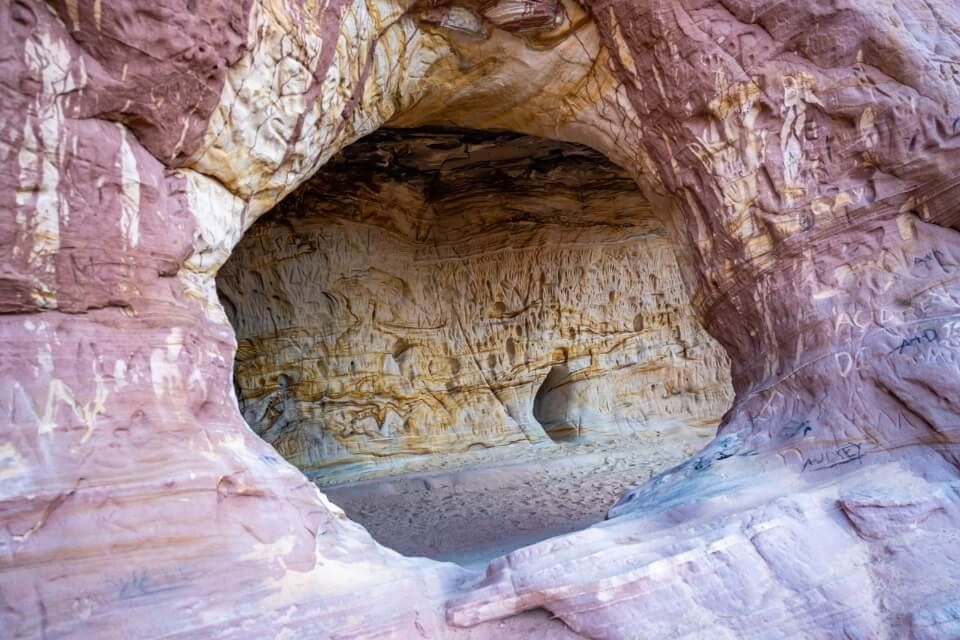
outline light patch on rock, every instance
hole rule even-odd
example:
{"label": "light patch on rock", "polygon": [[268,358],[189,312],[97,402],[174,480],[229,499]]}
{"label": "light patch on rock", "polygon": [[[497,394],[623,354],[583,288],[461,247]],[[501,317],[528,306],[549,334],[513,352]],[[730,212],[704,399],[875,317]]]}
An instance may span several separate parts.
{"label": "light patch on rock", "polygon": [[226,260],[245,230],[246,210],[245,203],[214,179],[191,170],[181,170],[181,174],[185,179],[187,197],[190,210],[195,219],[197,232],[194,241],[194,252],[184,263],[184,269],[206,276],[213,276]]}
{"label": "light patch on rock", "polygon": [[140,179],[136,159],[127,139],[127,133],[125,125],[119,124],[120,136],[119,165],[121,181],[120,216],[120,229],[128,249],[138,247],[140,234]]}
{"label": "light patch on rock", "polygon": [[[29,246],[28,259],[33,269],[35,281],[32,294],[35,304],[42,308],[54,308],[56,304],[55,286],[56,256],[60,250],[60,224],[69,220],[69,204],[60,194],[60,170],[65,150],[64,114],[60,101],[60,96],[81,87],[84,73],[80,72],[80,82],[75,81],[72,71],[72,59],[65,45],[42,29],[26,40],[24,47],[25,60],[32,73],[41,80],[41,86],[28,117],[23,119],[23,140],[18,154],[19,174],[16,201],[20,208],[15,218],[25,236]],[[27,217],[22,209],[35,197],[33,214]]]}
{"label": "light patch on rock", "polygon": [[160,396],[175,392],[181,389],[182,376],[177,359],[183,347],[183,332],[181,328],[173,327],[165,340],[166,347],[155,348],[151,351],[150,362],[151,379],[155,395]]}
{"label": "light patch on rock", "polygon": [[5,480],[4,487],[10,479],[19,476],[30,469],[24,458],[11,442],[0,443],[0,479]]}
{"label": "light patch on rock", "polygon": [[808,74],[801,72],[784,76],[783,81],[784,98],[783,103],[783,121],[780,133],[780,142],[784,171],[784,189],[783,194],[789,205],[796,199],[803,197],[806,191],[802,178],[805,161],[804,150],[805,128],[807,124],[807,104],[822,106],[821,102],[814,92],[814,79]]}

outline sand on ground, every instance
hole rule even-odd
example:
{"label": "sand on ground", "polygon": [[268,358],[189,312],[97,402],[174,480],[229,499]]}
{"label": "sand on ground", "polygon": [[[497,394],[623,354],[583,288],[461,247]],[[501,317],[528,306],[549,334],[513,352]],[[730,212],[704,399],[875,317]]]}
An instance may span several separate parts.
{"label": "sand on ground", "polygon": [[443,470],[424,471],[321,488],[354,521],[364,525],[377,541],[403,554],[454,562],[470,568],[483,568],[489,560],[547,538],[578,530],[600,521],[628,487],[686,459],[704,445],[713,433],[704,429],[702,437],[674,437],[655,432],[640,438],[581,443],[551,443],[545,446],[516,449],[506,456],[493,449],[458,457],[448,456]]}
{"label": "sand on ground", "polygon": [[[690,457],[709,441],[715,430],[709,429],[657,432],[632,436],[628,439],[474,450],[463,454],[432,456],[400,462],[407,473],[384,477],[392,467],[382,466],[366,470],[361,481],[348,484],[325,485],[323,475],[312,479],[354,521],[364,525],[378,542],[403,554],[454,562],[481,572],[489,560],[544,539],[583,528],[600,521],[628,487]],[[583,638],[542,608],[465,629],[451,629],[450,640],[484,640],[516,638],[526,640],[577,640]]]}

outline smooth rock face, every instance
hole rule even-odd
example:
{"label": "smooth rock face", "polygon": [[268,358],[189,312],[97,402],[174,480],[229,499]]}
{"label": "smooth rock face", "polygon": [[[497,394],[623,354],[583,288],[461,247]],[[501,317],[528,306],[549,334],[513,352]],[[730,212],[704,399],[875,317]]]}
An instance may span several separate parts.
{"label": "smooth rock face", "polygon": [[250,426],[298,468],[309,469],[384,461],[398,457],[569,438],[590,439],[677,428],[695,443],[730,408],[729,364],[716,343],[700,329],[689,306],[674,255],[676,249],[630,177],[585,147],[514,135],[431,130],[406,133],[399,129],[356,142],[248,231],[218,275],[218,290],[239,339],[235,374],[241,410]]}
{"label": "smooth rock face", "polygon": [[[960,634],[959,406],[960,192],[960,8],[952,1],[638,0],[505,4],[296,3],[272,0],[214,5],[184,0],[41,2],[18,0],[0,5],[2,148],[0,248],[0,626],[9,637],[452,637],[476,631],[496,638],[499,626],[461,629],[541,605],[588,637],[776,637],[951,638]],[[214,276],[248,227],[346,145],[389,121],[393,125],[441,124],[503,129],[587,144],[631,172],[686,255],[677,261],[696,315],[729,354],[736,399],[715,440],[696,457],[627,493],[605,524],[522,549],[494,562],[478,584],[454,566],[401,557],[377,545],[246,427],[231,390],[234,335],[215,295]]]}

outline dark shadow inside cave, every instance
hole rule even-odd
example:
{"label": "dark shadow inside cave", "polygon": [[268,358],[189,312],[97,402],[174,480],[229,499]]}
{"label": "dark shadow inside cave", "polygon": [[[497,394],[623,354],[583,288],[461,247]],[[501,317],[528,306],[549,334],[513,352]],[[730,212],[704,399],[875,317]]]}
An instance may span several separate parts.
{"label": "dark shadow inside cave", "polygon": [[731,399],[726,355],[696,323],[681,281],[674,244],[630,176],[587,147],[510,133],[431,128],[411,130],[381,130],[345,149],[316,175],[251,227],[217,277],[218,293],[238,338],[234,380],[240,409],[251,428],[301,470],[382,543],[406,554],[472,563],[599,521],[627,487],[689,456],[708,440]]}
{"label": "dark shadow inside cave", "polygon": [[571,411],[573,402],[570,372],[566,365],[555,365],[550,370],[534,396],[533,415],[550,438],[555,442],[574,441],[581,435],[583,425],[580,419],[576,423],[571,420]]}

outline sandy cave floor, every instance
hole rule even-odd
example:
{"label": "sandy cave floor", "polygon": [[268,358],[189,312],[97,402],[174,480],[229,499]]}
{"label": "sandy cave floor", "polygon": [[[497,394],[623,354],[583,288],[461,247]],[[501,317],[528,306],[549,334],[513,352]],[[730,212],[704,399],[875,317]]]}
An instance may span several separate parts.
{"label": "sandy cave floor", "polygon": [[[607,511],[630,486],[680,462],[699,451],[714,435],[716,426],[658,432],[604,442],[548,443],[542,446],[501,447],[402,462],[407,473],[390,477],[377,477],[389,472],[389,466],[366,470],[359,481],[348,484],[325,485],[323,475],[312,479],[353,521],[363,524],[378,542],[408,556],[422,556],[456,563],[481,572],[489,560],[547,538],[581,529],[604,519]],[[537,609],[504,619],[454,631],[451,640],[483,640],[513,638],[528,640],[575,640],[583,638],[546,611]],[[681,431],[686,436],[667,435]]]}
{"label": "sandy cave floor", "polygon": [[543,539],[581,529],[600,521],[628,487],[691,456],[707,442],[716,429],[700,428],[693,437],[668,436],[657,432],[627,440],[583,443],[552,443],[542,446],[513,447],[507,452],[492,449],[445,457],[439,464],[422,464],[422,469],[389,478],[374,478],[346,485],[323,486],[322,478],[315,479],[325,493],[355,521],[363,524],[378,542],[404,554],[456,562],[469,568],[482,569],[489,560]]}

